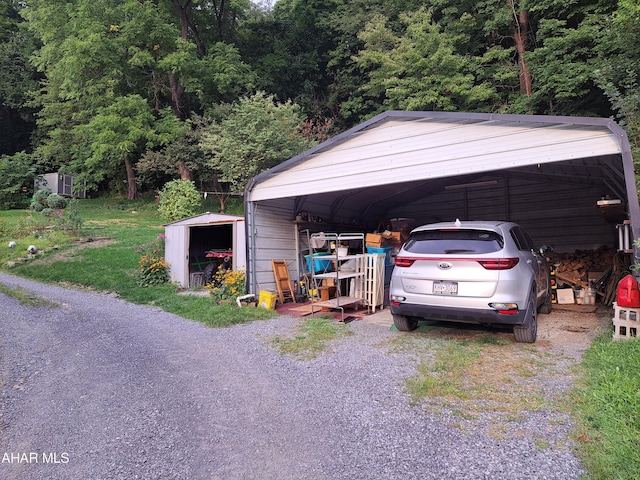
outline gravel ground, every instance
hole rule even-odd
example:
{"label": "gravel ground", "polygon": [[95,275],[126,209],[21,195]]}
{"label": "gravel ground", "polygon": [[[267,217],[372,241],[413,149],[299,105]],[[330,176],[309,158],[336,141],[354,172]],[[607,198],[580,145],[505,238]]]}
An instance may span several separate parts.
{"label": "gravel ground", "polygon": [[[300,360],[280,354],[270,346],[269,338],[290,333],[299,320],[284,317],[223,329],[211,329],[153,308],[133,305],[108,295],[64,289],[0,273],[0,282],[10,287],[22,287],[59,305],[50,307],[26,306],[0,293],[0,371],[2,403],[0,413],[0,477],[6,479],[311,479],[577,479],[585,472],[572,452],[571,421],[558,412],[525,412],[511,435],[490,435],[481,418],[460,428],[460,421],[445,410],[435,413],[413,405],[403,389],[403,379],[415,372],[415,358],[384,346],[399,333],[365,320],[348,324],[354,334],[334,342],[331,349],[313,360]],[[549,447],[537,446],[530,432],[544,431]]]}

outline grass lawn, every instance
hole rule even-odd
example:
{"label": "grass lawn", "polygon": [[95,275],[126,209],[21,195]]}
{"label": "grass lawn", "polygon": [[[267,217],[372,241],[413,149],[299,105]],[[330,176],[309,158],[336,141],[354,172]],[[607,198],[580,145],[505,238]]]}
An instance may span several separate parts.
{"label": "grass lawn", "polygon": [[[136,303],[153,305],[186,318],[198,321],[213,327],[220,327],[274,317],[273,313],[262,308],[246,307],[240,309],[234,304],[216,303],[212,298],[186,295],[179,295],[176,288],[171,284],[143,287],[139,286],[138,263],[141,255],[135,251],[142,245],[155,240],[160,233],[164,233],[163,220],[158,216],[155,202],[148,200],[133,201],[106,199],[88,199],[79,201],[78,212],[83,221],[81,235],[84,242],[77,243],[78,237],[50,227],[50,223],[39,214],[25,210],[0,211],[0,269],[8,273],[50,283],[57,283],[108,292],[116,292],[120,297]],[[22,258],[28,258],[26,250],[30,244],[36,245],[42,253],[31,259],[13,264]],[[16,248],[8,248],[9,241],[16,241]]]}

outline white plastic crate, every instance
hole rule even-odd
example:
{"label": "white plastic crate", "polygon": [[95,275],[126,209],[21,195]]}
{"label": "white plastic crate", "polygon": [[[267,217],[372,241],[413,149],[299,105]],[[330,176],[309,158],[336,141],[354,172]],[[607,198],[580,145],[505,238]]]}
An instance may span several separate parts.
{"label": "white plastic crate", "polygon": [[619,306],[614,301],[614,312],[613,323],[614,327],[613,340],[626,339],[637,337],[640,330],[640,308],[636,308]]}

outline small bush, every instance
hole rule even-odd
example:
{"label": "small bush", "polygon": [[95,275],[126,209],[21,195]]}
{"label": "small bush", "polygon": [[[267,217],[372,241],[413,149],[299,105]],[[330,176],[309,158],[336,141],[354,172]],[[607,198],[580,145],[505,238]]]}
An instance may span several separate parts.
{"label": "small bush", "polygon": [[47,189],[38,189],[33,195],[32,200],[29,208],[40,213],[43,210],[48,207],[47,202],[47,198],[53,193]]}
{"label": "small bush", "polygon": [[50,209],[57,210],[61,210],[66,208],[67,204],[67,199],[55,193],[51,193],[46,199],[46,204]]}
{"label": "small bush", "polygon": [[158,213],[168,222],[176,221],[199,214],[201,206],[201,198],[193,182],[184,180],[174,180],[167,183],[159,193],[159,202]]}
{"label": "small bush", "polygon": [[56,209],[54,218],[56,222],[56,227],[61,230],[67,230],[72,232],[76,235],[80,235],[82,232],[82,228],[83,220],[79,213],[78,206],[78,199],[72,199],[67,202],[67,207],[62,212]]}

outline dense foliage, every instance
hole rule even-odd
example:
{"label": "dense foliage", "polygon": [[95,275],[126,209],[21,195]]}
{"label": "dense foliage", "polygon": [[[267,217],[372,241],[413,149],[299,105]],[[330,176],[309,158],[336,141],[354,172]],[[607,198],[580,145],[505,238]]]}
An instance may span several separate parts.
{"label": "dense foliage", "polygon": [[[386,109],[469,111],[614,117],[626,128],[633,146],[640,145],[640,98],[637,94],[640,69],[640,7],[635,0],[383,0],[288,0],[253,2],[249,0],[102,0],[0,0],[0,156],[27,174],[61,171],[76,174],[91,192],[103,190],[136,198],[139,190],[159,190],[170,179],[194,180],[199,190],[219,195],[222,210],[229,192],[242,191],[249,177]],[[7,191],[12,198],[2,201],[2,208],[21,202],[17,192]],[[16,178],[10,189],[25,182]]]}
{"label": "dense foliage", "polygon": [[192,181],[176,179],[166,183],[162,190],[158,193],[159,201],[158,212],[163,219],[168,222],[172,222],[193,216],[200,212],[201,198]]}

